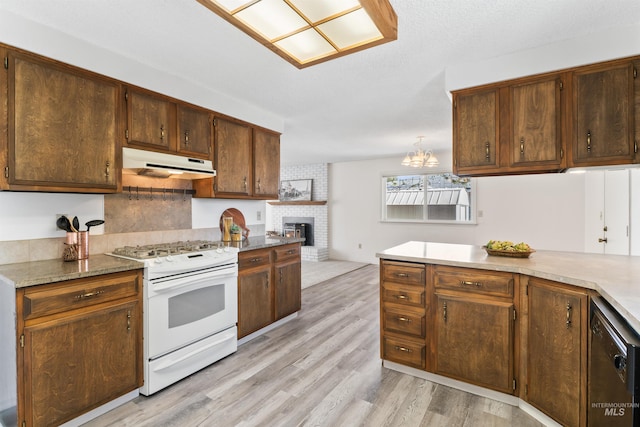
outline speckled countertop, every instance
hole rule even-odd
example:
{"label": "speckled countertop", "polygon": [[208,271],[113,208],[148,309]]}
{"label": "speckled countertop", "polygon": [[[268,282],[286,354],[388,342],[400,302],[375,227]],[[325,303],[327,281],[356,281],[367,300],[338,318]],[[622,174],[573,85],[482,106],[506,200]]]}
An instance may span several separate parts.
{"label": "speckled countertop", "polygon": [[[137,261],[120,258],[107,255],[92,255],[86,260],[67,262],[57,259],[0,265],[0,282],[18,288],[63,281],[68,280],[143,268],[143,264]],[[240,252],[283,245],[291,243],[303,242],[305,239],[295,238],[272,238],[260,236],[252,237],[242,242],[233,242],[232,245],[238,247]]]}
{"label": "speckled countertop", "polygon": [[91,255],[88,259],[84,260],[67,262],[57,259],[10,264],[0,265],[0,281],[18,288],[68,280],[144,268],[140,262],[104,255]]}
{"label": "speckled countertop", "polygon": [[537,251],[527,259],[489,256],[483,248],[479,246],[411,241],[378,253],[377,257],[384,259],[476,268],[519,273],[595,290],[599,292],[629,323],[636,331],[640,332],[640,257],[552,251]]}
{"label": "speckled countertop", "polygon": [[264,236],[259,236],[255,237],[251,236],[249,238],[241,242],[231,242],[232,246],[238,247],[240,252],[271,247],[283,245],[293,243],[304,242],[305,239],[301,238],[268,237]]}

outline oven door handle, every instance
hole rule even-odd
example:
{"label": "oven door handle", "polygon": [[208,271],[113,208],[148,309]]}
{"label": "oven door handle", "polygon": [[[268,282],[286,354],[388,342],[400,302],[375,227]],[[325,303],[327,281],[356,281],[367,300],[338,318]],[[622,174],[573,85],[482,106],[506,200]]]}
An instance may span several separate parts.
{"label": "oven door handle", "polygon": [[151,289],[156,292],[169,291],[189,286],[192,286],[215,279],[217,280],[237,276],[237,269],[232,268],[204,274],[195,275],[179,278],[175,278],[160,282],[155,282],[151,281]]}
{"label": "oven door handle", "polygon": [[208,350],[213,347],[230,340],[234,339],[236,336],[235,330],[229,331],[223,336],[219,339],[202,347],[188,353],[176,359],[171,359],[167,360],[162,363],[157,365],[153,370],[156,372],[167,369],[188,359],[199,354]]}

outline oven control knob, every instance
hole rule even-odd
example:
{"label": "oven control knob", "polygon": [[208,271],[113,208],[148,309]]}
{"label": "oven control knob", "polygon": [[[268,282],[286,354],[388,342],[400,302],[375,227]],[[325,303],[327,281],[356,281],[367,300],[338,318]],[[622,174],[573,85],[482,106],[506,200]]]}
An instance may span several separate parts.
{"label": "oven control knob", "polygon": [[223,249],[221,248],[217,248],[216,251],[218,253],[223,253]]}
{"label": "oven control knob", "polygon": [[173,262],[174,260],[172,256],[171,255],[167,255],[166,257],[166,261],[169,262]]}
{"label": "oven control knob", "polygon": [[162,260],[158,257],[153,261],[157,264],[161,264],[162,262]]}

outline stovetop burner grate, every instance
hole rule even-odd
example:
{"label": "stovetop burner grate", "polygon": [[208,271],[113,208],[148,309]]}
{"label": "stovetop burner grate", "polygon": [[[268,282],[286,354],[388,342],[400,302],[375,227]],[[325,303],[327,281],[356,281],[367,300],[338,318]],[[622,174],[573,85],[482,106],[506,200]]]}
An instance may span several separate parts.
{"label": "stovetop burner grate", "polygon": [[221,248],[224,245],[220,242],[203,240],[197,240],[195,241],[183,241],[155,244],[140,246],[126,246],[114,249],[112,254],[138,259],[146,259],[159,257],[163,257],[185,253],[190,253]]}

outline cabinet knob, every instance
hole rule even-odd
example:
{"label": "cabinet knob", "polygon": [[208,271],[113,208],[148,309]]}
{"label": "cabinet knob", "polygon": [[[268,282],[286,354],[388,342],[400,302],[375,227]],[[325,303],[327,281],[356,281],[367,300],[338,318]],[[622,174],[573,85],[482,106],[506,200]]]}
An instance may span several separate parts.
{"label": "cabinet knob", "polygon": [[189,146],[189,130],[186,130],[185,133],[185,145]]}
{"label": "cabinet knob", "polygon": [[397,318],[398,321],[410,323],[411,321],[411,319],[404,317],[401,316]]}
{"label": "cabinet knob", "polygon": [[107,160],[105,163],[105,177],[108,178],[110,177],[110,161]]}
{"label": "cabinet knob", "polygon": [[491,143],[487,142],[485,144],[485,157],[487,162],[490,162],[490,144]]}
{"label": "cabinet knob", "polygon": [[395,349],[399,351],[410,353],[412,352],[412,350],[408,348],[399,346],[395,346]]}
{"label": "cabinet knob", "polygon": [[165,134],[164,126],[165,125],[161,124],[160,129],[160,139],[163,140],[164,140]]}
{"label": "cabinet knob", "polygon": [[609,240],[605,237],[606,238],[598,238],[598,242],[601,243],[607,243],[608,241]]}
{"label": "cabinet knob", "polygon": [[566,308],[566,327],[569,328],[572,322],[571,316],[572,312],[572,307],[570,303],[568,302],[567,301]]}
{"label": "cabinet knob", "polygon": [[409,298],[406,295],[402,294],[394,296],[398,299],[403,300],[405,300]]}
{"label": "cabinet knob", "polygon": [[587,146],[587,152],[590,153],[591,151],[591,133],[589,129],[587,132],[586,138]]}
{"label": "cabinet knob", "polygon": [[520,142],[520,153],[522,157],[524,154],[524,141],[525,143],[524,137],[521,137]]}

